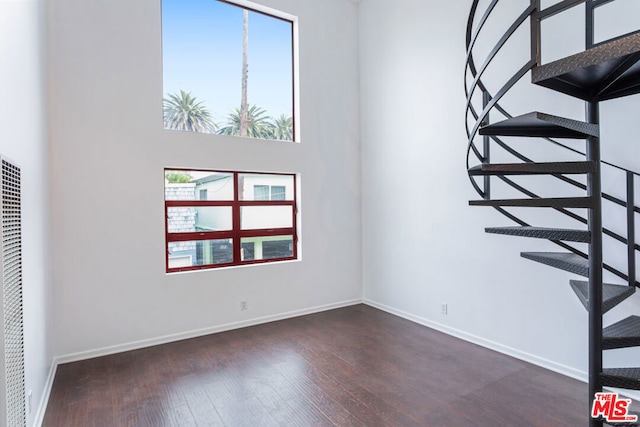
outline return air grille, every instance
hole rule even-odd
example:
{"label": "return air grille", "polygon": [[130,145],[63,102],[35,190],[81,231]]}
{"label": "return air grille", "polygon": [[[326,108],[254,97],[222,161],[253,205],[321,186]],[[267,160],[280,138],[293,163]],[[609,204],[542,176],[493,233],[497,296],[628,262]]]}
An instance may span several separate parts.
{"label": "return air grille", "polygon": [[20,169],[2,158],[2,264],[3,286],[4,338],[4,358],[6,385],[6,404],[7,426],[19,427],[26,426],[24,354],[22,275],[21,235],[21,200]]}

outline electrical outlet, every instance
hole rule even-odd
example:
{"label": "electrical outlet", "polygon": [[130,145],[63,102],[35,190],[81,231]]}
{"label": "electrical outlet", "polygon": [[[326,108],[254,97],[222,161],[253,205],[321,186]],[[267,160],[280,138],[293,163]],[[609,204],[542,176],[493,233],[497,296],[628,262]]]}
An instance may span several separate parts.
{"label": "electrical outlet", "polygon": [[240,307],[241,311],[244,311],[248,309],[248,305],[247,301],[241,301],[240,303]]}
{"label": "electrical outlet", "polygon": [[441,314],[443,315],[447,315],[448,313],[448,304],[446,303],[442,303],[441,306]]}

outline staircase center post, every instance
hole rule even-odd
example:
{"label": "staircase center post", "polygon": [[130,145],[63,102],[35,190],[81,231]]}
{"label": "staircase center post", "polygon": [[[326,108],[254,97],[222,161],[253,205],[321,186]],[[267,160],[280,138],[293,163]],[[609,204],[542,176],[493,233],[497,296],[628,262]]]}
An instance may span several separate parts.
{"label": "staircase center post", "polygon": [[628,268],[628,280],[629,286],[636,286],[636,277],[635,245],[635,198],[634,179],[634,175],[631,171],[627,171],[627,224]]}
{"label": "staircase center post", "polygon": [[[587,140],[587,160],[596,163],[596,171],[587,175],[587,192],[592,201],[593,205],[588,214],[588,227],[591,234],[591,243],[589,247],[589,338],[589,396],[591,409],[596,393],[602,391],[601,373],[603,368],[602,363],[602,285],[603,281],[602,272],[603,257],[602,252],[602,217],[601,194],[601,178],[600,171],[601,167],[600,138],[591,136]],[[590,100],[586,105],[586,121],[590,123],[599,124],[599,102]],[[591,418],[590,427],[602,426],[602,422]]]}

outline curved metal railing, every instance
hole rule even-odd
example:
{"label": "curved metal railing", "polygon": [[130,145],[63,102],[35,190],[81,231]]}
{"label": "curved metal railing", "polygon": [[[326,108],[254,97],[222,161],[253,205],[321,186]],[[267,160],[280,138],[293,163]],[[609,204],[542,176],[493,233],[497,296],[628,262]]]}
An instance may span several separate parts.
{"label": "curved metal railing", "polygon": [[[574,0],[561,2],[544,10],[540,10],[540,0],[532,0],[512,22],[494,46],[482,60],[482,64],[478,68],[474,55],[477,42],[486,24],[493,15],[499,0],[492,0],[480,14],[479,8],[480,0],[474,0],[468,20],[466,34],[466,63],[464,75],[466,103],[465,122],[468,141],[467,148],[467,169],[478,163],[489,163],[491,146],[499,147],[505,153],[524,163],[535,162],[533,158],[525,155],[498,136],[482,137],[482,144],[477,142],[480,128],[489,123],[489,114],[495,110],[507,119],[513,116],[499,103],[503,98],[531,69],[540,64],[540,21],[546,18],[586,2],[588,19],[593,19],[593,11],[597,4],[583,0]],[[636,279],[635,253],[640,251],[640,245],[635,242],[635,215],[640,214],[640,207],[635,205],[634,194],[634,181],[640,174],[603,160],[600,164],[606,168],[605,174],[624,174],[627,186],[626,196],[624,200],[603,190],[602,197],[616,206],[626,210],[627,226],[624,235],[607,228],[603,228],[603,234],[614,241],[627,246],[627,261],[626,272],[616,268],[605,258],[604,269],[633,285],[640,287],[640,283]],[[495,92],[490,91],[483,79],[487,70],[519,28],[530,22],[530,39],[531,57]],[[507,186],[531,198],[537,198],[541,196],[506,176],[497,176]],[[483,198],[488,199],[490,195],[490,182],[488,177],[484,177],[484,183],[480,183],[470,174],[469,179],[476,192]],[[539,138],[547,143],[581,156],[586,156],[586,153],[550,138]],[[499,212],[522,227],[531,225],[503,207],[493,207]],[[559,213],[583,224],[587,224],[586,217],[564,208],[553,208]],[[586,191],[586,185],[576,180],[563,175],[555,174],[554,179]],[[552,242],[574,253],[586,258],[587,254],[581,250],[567,243],[553,240]],[[587,32],[591,31],[591,41],[586,43],[588,48],[594,46],[591,28],[587,24]],[[482,105],[478,105],[477,97],[482,99]]]}

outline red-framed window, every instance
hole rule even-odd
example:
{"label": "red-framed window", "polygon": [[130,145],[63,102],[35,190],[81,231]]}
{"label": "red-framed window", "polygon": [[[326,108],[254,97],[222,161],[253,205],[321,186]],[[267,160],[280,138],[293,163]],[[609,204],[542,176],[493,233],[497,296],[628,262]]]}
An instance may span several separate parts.
{"label": "red-framed window", "polygon": [[[166,272],[185,271],[297,259],[297,231],[296,174],[184,169],[165,169],[165,204]],[[264,197],[266,187],[271,197]]]}

